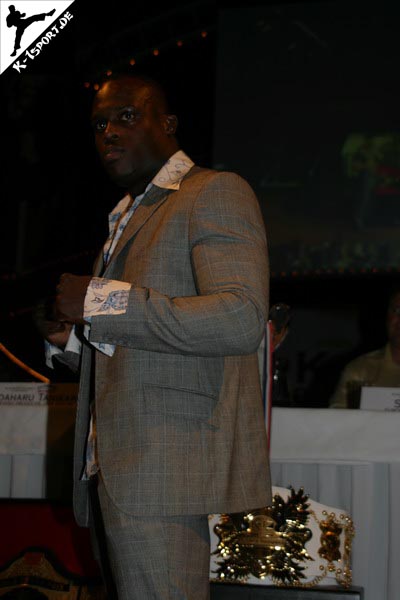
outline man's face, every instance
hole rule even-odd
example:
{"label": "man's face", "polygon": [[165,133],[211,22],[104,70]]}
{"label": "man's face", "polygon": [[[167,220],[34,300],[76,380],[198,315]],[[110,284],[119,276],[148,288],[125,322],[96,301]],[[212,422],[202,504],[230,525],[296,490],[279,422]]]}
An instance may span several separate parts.
{"label": "man's face", "polygon": [[147,178],[151,179],[163,164],[175,150],[171,136],[171,117],[163,113],[163,105],[153,90],[141,81],[129,79],[107,81],[97,94],[93,106],[91,122],[95,135],[96,147],[103,165],[111,178],[118,184],[129,189]]}
{"label": "man's face", "polygon": [[387,324],[388,340],[392,346],[400,349],[400,291],[392,299],[389,306],[387,316]]}

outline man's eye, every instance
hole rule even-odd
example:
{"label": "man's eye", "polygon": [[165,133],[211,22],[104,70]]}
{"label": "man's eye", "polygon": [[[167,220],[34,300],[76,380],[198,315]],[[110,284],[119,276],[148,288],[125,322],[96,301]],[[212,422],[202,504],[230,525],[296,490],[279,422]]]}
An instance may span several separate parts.
{"label": "man's eye", "polygon": [[96,121],[95,121],[93,125],[93,127],[96,132],[100,132],[105,130],[107,126],[107,121],[104,119],[100,119]]}
{"label": "man's eye", "polygon": [[119,116],[121,120],[131,122],[135,120],[137,115],[136,115],[135,111],[131,110],[132,109],[128,109],[123,111],[122,111]]}

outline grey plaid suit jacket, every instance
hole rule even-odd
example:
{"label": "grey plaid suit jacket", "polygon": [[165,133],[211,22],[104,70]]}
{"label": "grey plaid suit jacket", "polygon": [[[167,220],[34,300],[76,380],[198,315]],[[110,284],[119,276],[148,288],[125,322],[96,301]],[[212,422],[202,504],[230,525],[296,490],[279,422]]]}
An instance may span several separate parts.
{"label": "grey plaid suit jacket", "polygon": [[[115,504],[126,513],[143,516],[235,512],[265,506],[271,502],[268,457],[257,356],[256,352],[262,338],[267,317],[269,276],[265,230],[256,197],[248,184],[237,174],[204,169],[194,166],[184,178],[178,191],[151,188],[127,225],[102,276],[132,283],[127,313],[119,316],[97,316],[92,318],[90,340],[117,345],[111,358],[85,344],[81,361],[81,377],[76,426],[74,469],[74,512],[79,524],[88,525],[90,519],[87,495],[87,482],[81,480],[89,422],[90,380],[95,380],[98,459],[107,492]],[[101,273],[102,263],[100,258],[94,274]]]}

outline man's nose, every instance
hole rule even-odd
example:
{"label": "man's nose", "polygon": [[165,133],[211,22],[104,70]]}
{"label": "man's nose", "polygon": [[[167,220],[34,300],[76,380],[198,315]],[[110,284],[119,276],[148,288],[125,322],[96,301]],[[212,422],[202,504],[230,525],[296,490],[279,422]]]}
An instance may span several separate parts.
{"label": "man's nose", "polygon": [[117,128],[110,122],[108,122],[106,127],[104,131],[104,140],[107,144],[107,142],[111,142],[117,139],[118,139],[119,135],[118,136]]}

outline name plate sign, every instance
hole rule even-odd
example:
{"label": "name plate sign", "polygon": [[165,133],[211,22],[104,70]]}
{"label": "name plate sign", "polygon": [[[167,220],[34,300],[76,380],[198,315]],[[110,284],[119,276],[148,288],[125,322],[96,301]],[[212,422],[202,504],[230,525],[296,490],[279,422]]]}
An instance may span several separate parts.
{"label": "name plate sign", "polygon": [[400,387],[389,387],[367,386],[363,386],[361,389],[360,409],[368,410],[391,411],[400,411]]}
{"label": "name plate sign", "polygon": [[78,391],[78,384],[70,383],[59,383],[53,384],[30,382],[0,382],[0,405],[29,406],[51,405],[52,404],[58,405],[65,404],[70,405],[76,403]]}

